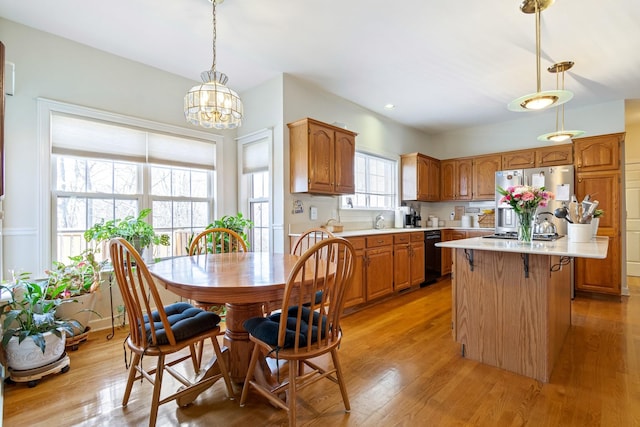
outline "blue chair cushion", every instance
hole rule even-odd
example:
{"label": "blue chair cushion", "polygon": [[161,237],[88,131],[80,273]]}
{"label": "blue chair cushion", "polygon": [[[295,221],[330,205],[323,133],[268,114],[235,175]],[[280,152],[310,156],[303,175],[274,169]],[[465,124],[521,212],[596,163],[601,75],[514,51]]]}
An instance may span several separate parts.
{"label": "blue chair cushion", "polygon": [[[214,328],[220,323],[221,319],[217,314],[196,308],[189,304],[184,302],[178,302],[165,307],[165,312],[176,341],[182,341]],[[152,318],[156,333],[157,340],[157,344],[162,345],[168,345],[169,341],[157,310],[152,313]],[[147,316],[145,314],[144,318],[147,335],[149,343],[151,344],[150,324]]]}
{"label": "blue chair cushion", "polygon": [[[277,346],[278,342],[278,330],[281,317],[281,313],[275,313],[265,317],[257,317],[246,320],[243,324],[246,331],[256,338],[272,346]],[[306,307],[302,307],[302,315],[300,329],[299,342],[306,342],[309,332],[311,331],[312,342],[317,340],[317,323],[320,316],[318,312],[313,311],[313,325],[310,326],[306,321],[309,317],[311,310]],[[298,306],[289,307],[287,314],[285,339],[283,348],[294,348],[295,342]],[[327,317],[323,316],[322,321],[322,336],[324,336],[324,331]]]}

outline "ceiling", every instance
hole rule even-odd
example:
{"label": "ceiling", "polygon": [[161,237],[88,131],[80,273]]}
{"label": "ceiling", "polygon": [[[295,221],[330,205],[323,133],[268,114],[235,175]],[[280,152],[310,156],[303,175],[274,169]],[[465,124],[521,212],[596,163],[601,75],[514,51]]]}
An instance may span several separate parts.
{"label": "ceiling", "polygon": [[[288,73],[403,124],[433,133],[464,127],[521,118],[524,113],[507,111],[506,104],[519,96],[536,91],[535,16],[520,11],[520,0],[446,1],[422,0],[387,1],[373,0],[335,0],[313,1],[287,0],[226,0],[218,9],[217,69],[229,75],[228,86],[240,93],[283,73]],[[200,72],[211,67],[212,18],[208,0],[112,0],[107,1],[49,0],[0,0],[1,17],[198,81]],[[542,90],[555,90],[556,78],[545,69],[555,62],[570,60],[577,64],[566,74],[565,87],[576,95],[566,104],[567,118],[571,109],[612,100],[640,98],[640,0],[558,0],[541,14]],[[386,103],[396,104],[395,110],[384,110]]]}

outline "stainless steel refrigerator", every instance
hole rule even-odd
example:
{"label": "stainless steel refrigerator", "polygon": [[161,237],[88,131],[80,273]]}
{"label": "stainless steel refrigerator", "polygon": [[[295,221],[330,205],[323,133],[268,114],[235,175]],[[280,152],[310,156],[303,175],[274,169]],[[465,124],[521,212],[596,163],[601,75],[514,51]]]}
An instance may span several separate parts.
{"label": "stainless steel refrigerator", "polygon": [[[537,211],[539,218],[548,220],[554,223],[558,234],[564,236],[567,232],[567,220],[556,218],[553,214],[555,209],[570,201],[571,195],[575,193],[574,182],[574,169],[573,165],[540,168],[536,168],[500,171],[496,172],[496,188],[499,186],[505,189],[509,186],[518,185],[528,185],[538,187],[542,187],[555,194],[555,199],[550,202],[547,207],[539,207]],[[500,203],[501,194],[496,191],[495,230],[497,234],[517,234],[518,219],[512,207],[506,203]],[[543,216],[543,212],[549,213]]]}

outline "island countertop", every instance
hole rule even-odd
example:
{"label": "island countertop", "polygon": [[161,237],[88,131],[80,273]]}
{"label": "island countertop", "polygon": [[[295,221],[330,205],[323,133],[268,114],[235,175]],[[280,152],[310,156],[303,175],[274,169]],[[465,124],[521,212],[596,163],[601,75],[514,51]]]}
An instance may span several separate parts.
{"label": "island countertop", "polygon": [[603,259],[607,257],[608,242],[609,238],[605,236],[598,236],[587,242],[581,243],[569,241],[567,237],[565,236],[554,241],[535,241],[531,243],[523,243],[516,240],[504,239],[496,239],[479,237],[441,242],[435,245],[439,247],[458,249],[467,249],[502,252],[526,253],[531,254],[565,256],[583,258],[590,258]]}

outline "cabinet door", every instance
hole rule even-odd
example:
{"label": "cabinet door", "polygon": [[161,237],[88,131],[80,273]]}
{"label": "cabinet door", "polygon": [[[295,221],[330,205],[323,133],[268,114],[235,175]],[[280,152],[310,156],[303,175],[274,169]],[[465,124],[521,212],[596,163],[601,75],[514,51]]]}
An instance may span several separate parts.
{"label": "cabinet door", "polygon": [[428,197],[428,201],[440,201],[440,161],[436,159],[429,159],[428,174],[428,189],[427,193]]}
{"label": "cabinet door", "polygon": [[393,256],[392,245],[366,250],[365,264],[366,278],[366,296],[368,301],[393,293]]}
{"label": "cabinet door", "polygon": [[440,196],[441,200],[455,200],[456,188],[456,164],[455,160],[445,160],[440,162],[441,175],[440,184]]}
{"label": "cabinet door", "polygon": [[573,164],[573,144],[565,144],[556,146],[543,147],[536,150],[536,167],[542,167],[562,165],[569,165]]}
{"label": "cabinet door", "polygon": [[624,134],[609,134],[599,136],[576,139],[574,142],[575,158],[576,168],[577,172],[587,172],[605,170],[615,170],[619,169],[620,163],[620,147]]}
{"label": "cabinet door", "polygon": [[394,290],[397,291],[411,287],[410,275],[411,271],[410,246],[407,242],[403,244],[394,245],[393,262],[394,268],[393,272],[394,280]]}
{"label": "cabinet door", "polygon": [[416,160],[417,166],[417,199],[421,201],[428,201],[431,199],[430,186],[431,188],[430,175],[430,163],[428,158],[420,156],[417,156]]}
{"label": "cabinet door", "polygon": [[410,247],[411,269],[411,285],[413,286],[422,284],[425,280],[425,247],[424,240],[423,240],[418,242],[419,241],[412,242]]}
{"label": "cabinet door", "polygon": [[472,159],[465,159],[456,161],[457,175],[456,177],[457,181],[457,189],[456,200],[471,200],[473,191],[473,163]]}
{"label": "cabinet door", "polygon": [[517,151],[509,152],[502,154],[502,169],[504,170],[515,169],[530,168],[535,166],[535,150],[521,150]]}
{"label": "cabinet door", "polygon": [[575,264],[575,286],[577,290],[581,290],[619,295],[621,291],[621,239],[620,235],[621,219],[620,205],[621,201],[621,176],[619,171],[600,171],[602,172],[577,173],[576,192],[580,199],[589,193],[594,200],[598,200],[600,208],[606,212],[600,219],[598,234],[604,236],[609,236],[609,244],[607,256],[604,260],[577,258]]}
{"label": "cabinet door", "polygon": [[355,158],[355,136],[351,133],[335,131],[335,167],[334,171],[335,177],[335,181],[334,192],[341,194],[353,194],[355,191],[354,164]]}
{"label": "cabinet door", "polygon": [[350,238],[349,240],[353,245],[355,250],[354,273],[351,285],[346,289],[344,298],[345,300],[344,307],[346,308],[361,304],[365,302],[364,275],[364,238]]}
{"label": "cabinet door", "polygon": [[473,162],[473,200],[495,200],[495,172],[501,170],[501,155],[493,155],[491,156],[483,156],[475,158]]}
{"label": "cabinet door", "polygon": [[309,156],[308,160],[309,164],[309,192],[324,193],[330,194],[334,192],[334,143],[334,130],[314,123],[309,123]]}

